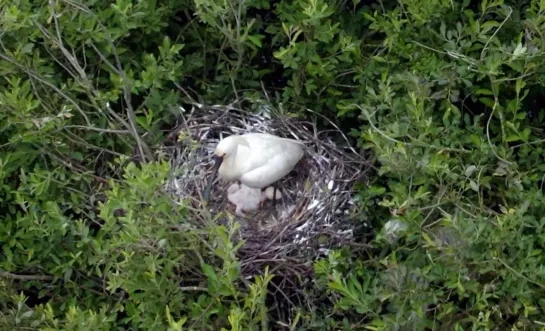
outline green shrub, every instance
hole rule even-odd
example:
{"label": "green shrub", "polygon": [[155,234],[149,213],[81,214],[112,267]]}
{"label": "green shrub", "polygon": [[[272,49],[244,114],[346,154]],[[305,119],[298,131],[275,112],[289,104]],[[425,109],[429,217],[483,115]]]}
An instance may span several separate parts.
{"label": "green shrub", "polygon": [[[1,320],[2,329],[30,328],[79,330],[142,329],[247,330],[277,328],[334,330],[341,329],[543,329],[544,261],[542,231],[545,224],[543,200],[543,123],[545,0],[469,2],[405,0],[376,2],[308,0],[286,1],[118,1],[114,3],[57,1],[33,1],[1,2],[0,77],[0,162],[1,194],[0,253]],[[236,253],[242,243],[234,239],[235,226],[217,226],[212,215],[203,215],[185,200],[175,200],[162,189],[172,170],[159,148],[174,125],[183,102],[226,103],[235,100],[249,108],[265,99],[303,117],[307,108],[339,123],[359,147],[370,151],[377,170],[370,183],[355,183],[358,222],[371,224],[371,228],[355,229],[361,239],[372,237],[369,249],[349,245],[314,263],[315,278],[297,285],[315,300],[284,314],[294,319],[273,320],[274,297],[267,287],[275,278],[268,270],[247,281]],[[407,227],[395,242],[381,229],[388,220],[402,221]]]}

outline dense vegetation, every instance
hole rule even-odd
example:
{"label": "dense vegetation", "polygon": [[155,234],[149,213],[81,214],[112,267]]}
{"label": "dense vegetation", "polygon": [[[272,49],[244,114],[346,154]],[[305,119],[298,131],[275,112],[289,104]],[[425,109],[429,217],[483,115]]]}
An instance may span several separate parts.
{"label": "dense vegetation", "polygon": [[[254,0],[132,1],[0,1],[0,108],[0,211],[0,326],[2,330],[252,330],[263,329],[320,330],[362,329],[375,330],[537,330],[545,328],[544,176],[545,0],[466,0],[336,1],[316,0],[274,1]],[[308,116],[307,108],[338,122],[359,147],[370,151],[377,169],[371,176],[371,185],[356,184],[358,214],[353,216],[374,226],[370,249],[340,249],[314,262],[314,275],[301,288],[315,299],[284,315],[274,313],[268,285],[275,277],[267,271],[242,283],[236,251],[240,244],[232,238],[232,229],[210,222],[205,229],[192,226],[192,209],[183,204],[174,209],[162,187],[171,170],[159,148],[179,116],[179,106],[193,99],[210,105],[238,101],[248,109],[267,100],[300,116]],[[408,225],[400,238],[395,242],[380,229],[391,219]]]}

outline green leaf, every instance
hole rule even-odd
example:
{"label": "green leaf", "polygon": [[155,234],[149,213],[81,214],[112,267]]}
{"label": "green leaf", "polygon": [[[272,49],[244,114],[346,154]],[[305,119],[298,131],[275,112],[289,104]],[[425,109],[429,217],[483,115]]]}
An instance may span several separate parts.
{"label": "green leaf", "polygon": [[70,280],[73,270],[72,268],[68,268],[65,272],[64,275],[63,280],[64,278],[64,282],[68,282]]}
{"label": "green leaf", "polygon": [[473,180],[470,180],[470,183],[469,181],[471,189],[477,192],[479,192],[479,187],[477,183]]}
{"label": "green leaf", "polygon": [[476,166],[474,165],[470,165],[470,166],[466,168],[465,172],[465,176],[468,177],[470,177],[476,169]]}
{"label": "green leaf", "polygon": [[209,281],[213,283],[217,283],[217,276],[215,272],[213,267],[205,263],[201,264],[201,266],[204,273],[207,277]]}
{"label": "green leaf", "polygon": [[147,119],[145,116],[137,116],[136,118],[136,122],[143,128],[147,130],[150,130]]}
{"label": "green leaf", "polygon": [[481,29],[480,34],[482,35],[487,33],[492,29],[500,26],[500,23],[496,21],[487,21],[481,25]]}
{"label": "green leaf", "polygon": [[484,98],[479,98],[480,101],[487,106],[491,108],[494,108],[495,104],[494,100],[491,100],[493,99],[482,97]]}
{"label": "green leaf", "polygon": [[518,141],[522,140],[520,136],[517,134],[510,134],[512,135],[508,135],[505,139],[506,142],[511,142]]}
{"label": "green leaf", "polygon": [[262,46],[261,39],[264,37],[261,35],[248,35],[247,37],[249,41],[253,43],[255,45],[261,48]]}
{"label": "green leaf", "polygon": [[386,192],[386,188],[378,186],[370,186],[366,191],[366,193],[370,196],[376,196],[384,194]]}
{"label": "green leaf", "polygon": [[34,48],[34,44],[32,43],[28,43],[24,45],[21,50],[22,53],[25,54],[31,53],[33,48]]}
{"label": "green leaf", "polygon": [[290,50],[281,46],[280,50],[273,52],[273,56],[276,58],[281,60],[287,53]]}
{"label": "green leaf", "polygon": [[491,90],[487,89],[478,89],[476,92],[477,95],[494,95],[494,94]]}
{"label": "green leaf", "polygon": [[520,57],[522,55],[526,53],[527,49],[527,48],[520,43],[519,43],[515,49],[513,53],[514,58]]}

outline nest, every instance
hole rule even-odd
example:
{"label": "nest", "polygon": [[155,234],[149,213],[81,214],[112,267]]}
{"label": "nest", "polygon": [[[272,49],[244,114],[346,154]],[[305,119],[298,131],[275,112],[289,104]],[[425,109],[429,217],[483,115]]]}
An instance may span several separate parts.
{"label": "nest", "polygon": [[[228,106],[218,106],[204,107],[199,105],[183,111],[179,124],[171,134],[171,138],[177,138],[178,142],[170,150],[169,155],[175,172],[166,187],[169,191],[185,199],[190,198],[196,208],[207,208],[218,221],[227,224],[230,217],[240,222],[241,226],[238,234],[244,243],[239,252],[244,274],[248,275],[260,272],[265,264],[275,270],[284,269],[281,274],[296,273],[299,277],[312,271],[312,261],[329,250],[353,241],[353,226],[350,218],[353,205],[353,187],[355,183],[365,181],[365,174],[368,167],[364,155],[351,148],[346,137],[340,130],[318,130],[315,123],[296,119],[265,108],[258,113],[251,113]],[[272,201],[268,201],[257,213],[247,213],[246,218],[237,216],[227,199],[227,187],[232,183],[222,183],[216,179],[208,206],[202,207],[202,193],[211,175],[215,146],[223,137],[251,132],[268,133],[305,142],[306,148],[305,154],[292,172],[275,184],[281,190],[282,199],[277,202],[277,217],[272,216]]]}

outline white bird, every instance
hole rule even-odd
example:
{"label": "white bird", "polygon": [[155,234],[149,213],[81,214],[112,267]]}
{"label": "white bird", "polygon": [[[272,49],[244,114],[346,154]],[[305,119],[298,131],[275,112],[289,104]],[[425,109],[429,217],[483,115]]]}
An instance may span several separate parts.
{"label": "white bird", "polygon": [[[266,199],[273,200],[273,195],[274,189],[271,185],[265,190],[262,193],[260,189],[251,188],[244,185],[239,185],[235,183],[229,186],[227,193],[228,200],[236,207],[235,213],[240,216],[245,216],[244,212],[257,210]],[[276,191],[276,200],[280,199],[282,195],[280,191]]]}
{"label": "white bird", "polygon": [[267,198],[264,192],[263,194],[260,189],[251,188],[244,185],[239,185],[235,183],[228,188],[227,193],[228,200],[236,207],[235,213],[240,216],[245,216],[244,212],[257,210],[263,201]]}
{"label": "white bird", "polygon": [[[215,150],[215,162],[213,176],[210,180],[204,193],[204,199],[208,202],[213,182],[217,173],[220,179],[228,181],[239,181],[244,185],[253,188],[257,188],[261,189],[272,184],[287,175],[295,166],[303,156],[305,147],[303,143],[296,140],[278,137],[270,134],[258,133],[249,133],[247,134],[230,136],[220,141]],[[275,196],[274,192],[276,187],[274,191],[269,193],[271,197]],[[275,198],[272,203],[276,202]]]}
{"label": "white bird", "polygon": [[282,195],[279,189],[278,191],[275,187],[269,186],[264,190],[263,195],[262,201],[267,200],[265,199],[273,200],[273,196],[275,191],[276,191],[276,200],[277,200],[281,199]]}

